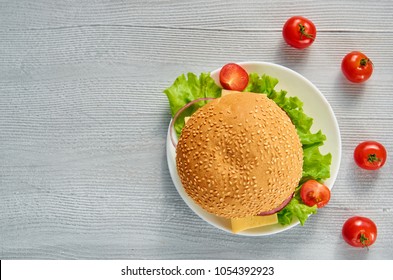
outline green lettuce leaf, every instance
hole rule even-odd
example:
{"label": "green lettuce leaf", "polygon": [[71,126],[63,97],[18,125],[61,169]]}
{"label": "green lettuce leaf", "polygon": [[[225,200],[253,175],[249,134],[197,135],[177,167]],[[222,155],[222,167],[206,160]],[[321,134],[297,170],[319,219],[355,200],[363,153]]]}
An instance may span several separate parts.
{"label": "green lettuce leaf", "polygon": [[309,132],[305,132],[298,130],[297,131],[299,136],[301,140],[303,147],[305,146],[309,146],[317,144],[323,144],[323,143],[326,139],[326,137],[322,132],[321,130],[314,134],[308,131]]}
{"label": "green lettuce leaf", "polygon": [[246,92],[261,93],[266,93],[270,99],[270,94],[274,91],[274,87],[278,84],[278,79],[271,77],[266,75],[260,76],[256,73],[252,73],[250,74],[249,75],[249,82],[247,86],[244,91]]}
{"label": "green lettuce leaf", "polygon": [[319,143],[321,144],[304,147],[303,145],[303,175],[302,173],[303,178],[314,179],[318,181],[325,179],[330,177],[330,166],[332,158],[331,154],[322,155],[319,150],[319,146],[323,143]]}
{"label": "green lettuce leaf", "polygon": [[295,196],[284,209],[283,209],[277,214],[279,223],[283,225],[286,225],[291,223],[294,217],[297,217],[302,226],[303,225],[304,225],[310,214],[316,214],[317,212],[317,207],[315,206],[311,207],[304,204],[303,203],[300,197]]}
{"label": "green lettuce leaf", "polygon": [[[198,77],[192,73],[187,73],[187,79],[184,74],[178,77],[172,85],[164,91],[168,98],[170,105],[172,117],[183,107],[190,102],[199,98],[211,97],[215,98],[221,96],[221,88],[216,85],[215,81],[211,78],[209,73],[203,73]],[[178,137],[184,125],[184,117],[190,116],[199,108],[205,105],[207,101],[202,101],[194,104],[185,110],[177,119],[174,125]]]}

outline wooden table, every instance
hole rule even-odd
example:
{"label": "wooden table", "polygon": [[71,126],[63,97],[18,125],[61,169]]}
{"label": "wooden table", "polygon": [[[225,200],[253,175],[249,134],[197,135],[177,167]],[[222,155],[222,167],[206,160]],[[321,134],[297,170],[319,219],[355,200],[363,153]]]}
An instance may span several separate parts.
{"label": "wooden table", "polygon": [[[0,2],[0,258],[5,259],[247,259],[393,259],[393,160],[390,156],[385,166],[378,172],[367,172],[358,168],[353,162],[353,150],[359,142],[370,139],[380,141],[393,155],[393,70],[393,1],[378,1],[245,1],[108,1],[100,0],[78,1],[4,1]],[[189,209],[177,193],[168,171],[165,148],[167,129],[170,118],[168,101],[162,91],[181,73],[211,71],[229,62],[250,60],[273,62],[293,69],[312,81],[325,95],[336,114],[341,130],[343,149],[341,168],[328,205],[305,224],[275,235],[262,237],[244,237],[225,233],[204,222]],[[377,241],[369,250],[352,248],[342,240],[341,231],[342,223],[353,214],[371,217],[378,225],[379,233]],[[312,19],[318,30],[317,41],[309,48],[301,51],[288,47],[282,39],[281,30],[286,19],[297,13]],[[364,84],[351,84],[342,77],[340,66],[342,56],[353,50],[362,50],[373,60],[375,68],[372,78]]]}

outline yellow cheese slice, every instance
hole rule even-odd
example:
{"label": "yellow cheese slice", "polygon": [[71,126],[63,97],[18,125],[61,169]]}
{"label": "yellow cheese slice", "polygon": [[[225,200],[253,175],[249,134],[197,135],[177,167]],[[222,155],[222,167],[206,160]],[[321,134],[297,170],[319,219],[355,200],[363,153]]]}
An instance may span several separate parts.
{"label": "yellow cheese slice", "polygon": [[186,124],[190,118],[191,117],[186,117],[184,118],[185,124]]}
{"label": "yellow cheese slice", "polygon": [[229,90],[223,89],[222,90],[221,97],[223,97],[230,94],[236,93],[240,93],[240,91]]}
{"label": "yellow cheese slice", "polygon": [[270,225],[278,223],[278,220],[276,212],[275,214],[266,216],[250,216],[243,218],[231,218],[231,222],[232,232],[236,233],[249,229],[264,226]]}

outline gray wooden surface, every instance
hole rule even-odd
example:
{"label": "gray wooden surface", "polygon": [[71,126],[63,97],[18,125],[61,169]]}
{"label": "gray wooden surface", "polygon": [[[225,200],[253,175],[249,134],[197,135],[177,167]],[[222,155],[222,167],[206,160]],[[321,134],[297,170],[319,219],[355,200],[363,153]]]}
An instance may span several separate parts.
{"label": "gray wooden surface", "polygon": [[[369,139],[381,141],[393,155],[393,119],[392,114],[393,88],[393,2],[389,0],[379,1],[255,1],[132,1],[120,0],[58,1],[46,0],[28,1],[0,0],[0,258],[5,259],[240,259],[393,259],[393,160],[390,156],[385,166],[378,172],[365,172],[356,167],[352,158],[353,149],[361,141]],[[343,147],[342,165],[328,205],[303,226],[269,237],[241,237],[222,232],[204,222],[189,209],[177,193],[169,175],[166,160],[165,145],[169,114],[169,105],[162,91],[171,84],[178,75],[189,71],[197,73],[215,69],[228,62],[249,60],[273,62],[292,68],[311,80],[326,96],[337,116],[341,130]],[[370,217],[377,223],[379,231],[378,240],[369,251],[348,247],[341,238],[341,227],[346,218],[356,214]],[[318,29],[317,41],[308,49],[300,51],[286,46],[281,35],[281,28],[286,19],[296,13],[313,19]],[[362,50],[374,61],[375,71],[368,83],[360,85],[348,84],[341,75],[340,64],[342,57],[351,50]]]}

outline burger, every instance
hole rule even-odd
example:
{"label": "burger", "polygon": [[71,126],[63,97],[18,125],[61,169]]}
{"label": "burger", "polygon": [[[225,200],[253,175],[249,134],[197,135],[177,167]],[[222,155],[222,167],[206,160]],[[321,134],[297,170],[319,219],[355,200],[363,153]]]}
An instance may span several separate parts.
{"label": "burger", "polygon": [[[185,192],[191,199],[205,211],[223,219],[230,219],[233,233],[247,229],[279,223],[284,226],[289,225],[296,219],[303,225],[310,215],[315,213],[330,200],[330,188],[320,183],[330,177],[331,154],[321,154],[319,147],[323,145],[327,137],[321,131],[311,132],[313,120],[303,112],[303,103],[296,97],[286,97],[286,91],[273,89],[278,82],[276,78],[256,73],[248,73],[238,65],[229,63],[220,69],[220,82],[222,89],[208,73],[201,73],[199,77],[192,73],[179,76],[172,85],[164,91],[168,98],[172,114],[170,139],[176,150],[176,170]],[[179,138],[175,140],[173,129]]]}
{"label": "burger", "polygon": [[185,191],[197,204],[210,213],[225,218],[241,218],[274,213],[280,210],[291,198],[302,176],[303,154],[302,145],[294,125],[286,113],[273,101],[265,95],[248,92],[234,92],[213,100],[197,110],[189,119],[182,130],[176,149],[176,164],[178,173]]}

